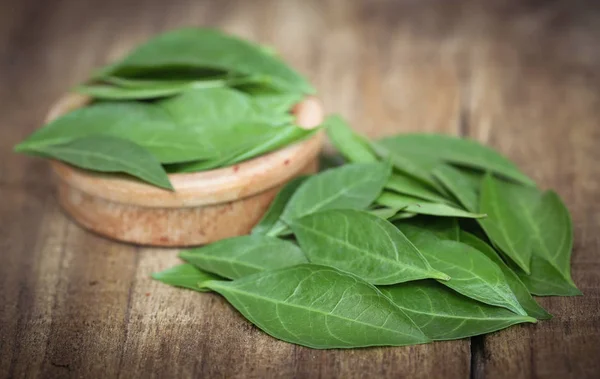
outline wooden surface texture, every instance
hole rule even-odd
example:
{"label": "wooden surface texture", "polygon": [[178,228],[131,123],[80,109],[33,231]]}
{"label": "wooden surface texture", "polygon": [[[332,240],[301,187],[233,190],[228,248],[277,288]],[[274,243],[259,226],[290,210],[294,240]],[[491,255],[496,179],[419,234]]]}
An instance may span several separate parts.
{"label": "wooden surface texture", "polygon": [[[596,378],[600,377],[600,107],[600,7],[596,1],[416,0],[327,1],[313,0],[230,1],[126,0],[5,0],[0,3],[0,378],[149,378],[153,377],[260,378]],[[518,326],[484,337],[408,347],[334,351],[312,350],[278,341],[257,330],[217,295],[178,290],[150,280],[148,274],[176,263],[176,250],[142,248],[110,241],[80,229],[58,209],[48,162],[14,154],[11,147],[40,125],[50,104],[73,85],[85,79],[92,69],[117,57],[152,34],[181,25],[210,25],[274,46],[316,85],[328,111],[345,114],[356,128],[373,137],[407,131],[439,132],[469,136],[496,147],[515,161],[544,188],[556,188],[571,210],[575,226],[573,276],[584,297],[540,299],[555,318],[535,325]]]}

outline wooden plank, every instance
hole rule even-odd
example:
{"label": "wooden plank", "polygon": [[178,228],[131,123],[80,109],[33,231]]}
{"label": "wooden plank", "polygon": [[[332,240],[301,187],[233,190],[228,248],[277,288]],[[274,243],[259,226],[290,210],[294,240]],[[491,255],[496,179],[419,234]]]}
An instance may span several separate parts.
{"label": "wooden plank", "polygon": [[[586,19],[600,21],[600,14],[583,7],[574,9],[564,4],[542,11],[513,9],[505,14],[506,18],[490,20],[489,35],[474,42],[471,79],[472,99],[468,125],[472,136],[496,147],[512,158],[544,188],[553,188],[562,196],[571,212],[575,228],[575,243],[572,261],[572,276],[585,296],[540,298],[540,303],[554,315],[554,319],[533,325],[520,326],[474,340],[474,377],[490,378],[556,378],[593,378],[600,374],[600,286],[600,241],[598,237],[600,206],[598,195],[600,191],[600,151],[597,147],[600,137],[598,122],[600,118],[600,81],[589,73],[598,70],[600,56],[589,58],[598,52],[584,41],[599,40],[600,30],[596,27],[585,27]],[[563,35],[570,35],[569,48],[565,49]],[[557,29],[554,22],[558,17],[563,21]],[[507,28],[507,23],[518,27]]]}

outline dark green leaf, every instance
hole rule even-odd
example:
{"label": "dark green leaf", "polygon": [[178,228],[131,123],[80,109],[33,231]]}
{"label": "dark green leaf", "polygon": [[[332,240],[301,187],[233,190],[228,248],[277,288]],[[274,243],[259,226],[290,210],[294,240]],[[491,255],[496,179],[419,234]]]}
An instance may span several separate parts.
{"label": "dark green leaf", "polygon": [[398,346],[430,342],[428,338],[421,332],[407,316],[376,288],[356,277],[332,268],[314,265],[301,265],[293,267],[264,272],[230,282],[213,281],[206,283],[207,287],[221,294],[250,321],[271,336],[289,342],[318,349],[363,347],[368,346]]}
{"label": "dark green leaf", "polygon": [[260,75],[270,77],[274,85],[281,88],[308,93],[314,92],[312,86],[301,76],[273,54],[268,53],[258,45],[227,35],[215,30],[195,28],[185,28],[167,32],[156,37],[138,47],[122,60],[103,69],[97,77],[137,75],[148,71],[160,69],[171,70],[175,67],[193,67],[197,68],[223,70],[230,73],[248,75]]}
{"label": "dark green leaf", "polygon": [[570,260],[573,242],[572,224],[568,210],[557,194],[552,191],[547,191],[542,197],[538,203],[527,209],[534,209],[530,212],[523,213],[523,217],[527,217],[532,227],[529,238],[532,240],[531,275],[520,274],[520,278],[532,294],[543,296],[569,296],[582,295],[571,278],[570,269]]}
{"label": "dark green leaf", "polygon": [[484,254],[497,265],[502,271],[506,280],[512,291],[523,308],[529,316],[542,320],[551,318],[552,316],[548,313],[534,300],[526,286],[521,281],[515,272],[509,268],[492,247],[472,234],[464,231],[460,231],[460,242],[464,243],[476,249]]}
{"label": "dark green leaf", "polygon": [[409,220],[399,221],[393,224],[397,226],[404,225],[409,225],[424,229],[434,234],[437,238],[449,240],[459,241],[459,235],[460,231],[458,219],[451,217],[443,217],[425,216],[421,215]]}
{"label": "dark green leaf", "polygon": [[291,227],[303,250],[311,263],[331,266],[358,276],[369,283],[380,285],[386,285],[427,278],[449,280],[448,275],[433,269],[411,242],[391,223],[367,212],[347,209],[345,210],[330,210],[313,213],[293,221]]}
{"label": "dark green leaf", "polygon": [[330,141],[334,146],[349,162],[356,163],[364,163],[377,162],[378,160],[375,155],[359,136],[355,134],[343,118],[338,115],[332,115],[327,118],[324,123],[327,134]]}
{"label": "dark green leaf", "polygon": [[238,279],[261,271],[291,266],[307,262],[303,253],[294,243],[276,238],[258,235],[251,235],[226,239],[198,248],[182,251],[179,256],[186,261],[205,271],[217,274],[223,277],[231,279]]}
{"label": "dark green leaf", "polygon": [[424,200],[406,195],[385,191],[376,200],[377,204],[393,208],[400,208],[407,212],[419,214],[449,217],[481,218],[487,216],[483,214],[472,213],[443,203],[434,203]]}
{"label": "dark green leaf", "polygon": [[441,283],[466,296],[484,303],[496,306],[503,307],[522,315],[527,315],[519,303],[515,295],[512,291],[499,267],[491,260],[482,253],[468,245],[455,241],[438,239],[434,234],[426,230],[411,225],[399,224],[399,228],[427,259],[433,268],[449,275],[451,279],[447,281],[441,281]]}
{"label": "dark green leaf", "polygon": [[181,287],[203,292],[210,291],[205,287],[200,284],[212,280],[220,280],[220,277],[203,271],[190,264],[182,264],[160,272],[153,273],[151,278],[173,286]]}
{"label": "dark green leaf", "polygon": [[472,167],[486,171],[491,171],[526,185],[535,186],[532,180],[524,174],[509,160],[494,150],[473,140],[438,134],[403,134],[378,141],[382,146],[395,153],[400,153],[406,156],[411,156],[416,159],[421,156],[425,159],[436,159],[468,167]]}
{"label": "dark green leaf", "polygon": [[464,338],[488,333],[502,329],[515,324],[527,322],[537,322],[534,318],[515,314],[506,309],[485,304],[462,295],[434,281],[423,280],[378,288],[411,318],[428,337],[434,340],[448,340]]}
{"label": "dark green leaf", "polygon": [[300,176],[289,181],[278,193],[272,202],[268,210],[260,221],[251,231],[252,234],[267,234],[276,224],[289,200],[298,188],[308,177],[306,176]]}
{"label": "dark green leaf", "polygon": [[38,146],[33,151],[46,157],[60,160],[78,167],[94,171],[116,173],[116,172],[125,173],[133,176],[162,188],[174,190],[166,173],[154,156],[143,148],[130,141],[113,137],[100,135],[79,138],[66,143],[47,146]]}
{"label": "dark green leaf", "polygon": [[536,189],[507,182],[488,174],[483,178],[480,199],[480,212],[487,213],[488,217],[479,221],[486,234],[495,245],[525,272],[529,272],[532,243],[531,234],[536,221],[532,214],[531,204],[538,203],[540,194]]}

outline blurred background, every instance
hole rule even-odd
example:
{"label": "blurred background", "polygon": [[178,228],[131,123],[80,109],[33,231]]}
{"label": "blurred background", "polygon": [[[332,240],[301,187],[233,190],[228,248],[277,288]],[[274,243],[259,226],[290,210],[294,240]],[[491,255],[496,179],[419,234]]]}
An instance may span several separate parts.
{"label": "blurred background", "polygon": [[362,129],[379,133],[400,129],[438,130],[458,117],[461,100],[473,102],[495,85],[499,77],[539,79],[543,74],[550,81],[573,80],[597,80],[597,69],[600,56],[600,2],[593,0],[343,0],[332,1],[310,0],[214,0],[19,0],[1,0],[0,5],[0,75],[3,96],[14,98],[15,104],[49,105],[50,100],[86,78],[92,69],[125,54],[130,48],[158,32],[183,25],[215,26],[244,37],[274,46],[284,58],[309,77],[316,85],[328,110],[342,112]]}
{"label": "blurred background", "polygon": [[[561,124],[548,133],[559,133],[574,122],[596,122],[586,115],[598,106],[600,78],[600,2],[593,0],[304,0],[170,0],[1,0],[0,7],[0,109],[1,125],[0,162],[7,162],[13,145],[42,123],[47,109],[57,97],[88,77],[93,69],[112,61],[156,33],[181,26],[211,26],[275,47],[284,59],[310,78],[329,112],[340,112],[354,127],[372,137],[404,131],[432,131],[470,136],[495,145],[514,159],[531,146],[518,140],[538,139],[549,120]],[[492,132],[500,128],[513,130],[510,138]],[[536,179],[533,166],[527,167],[531,159],[519,163]],[[541,147],[529,155],[542,159],[545,153]],[[21,175],[6,166],[3,175]],[[557,164],[564,160],[557,156]]]}

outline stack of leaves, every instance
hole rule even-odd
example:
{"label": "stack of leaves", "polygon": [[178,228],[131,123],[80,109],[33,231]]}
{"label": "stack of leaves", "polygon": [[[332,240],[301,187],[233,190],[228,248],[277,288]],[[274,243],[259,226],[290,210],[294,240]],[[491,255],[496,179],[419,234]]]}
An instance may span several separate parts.
{"label": "stack of leaves", "polygon": [[202,171],[231,165],[258,156],[301,140],[316,132],[298,127],[289,111],[295,103],[314,90],[306,80],[264,47],[208,29],[189,28],[167,32],[140,46],[123,59],[98,71],[88,84],[80,86],[76,90],[95,99],[91,105],[75,110],[52,121],[34,133],[16,147],[16,151],[58,160],[92,171],[127,174],[159,187],[173,189],[166,173]]}
{"label": "stack of leaves", "polygon": [[349,163],[309,177],[296,179],[283,188],[262,220],[249,235],[224,240],[202,247],[181,252],[180,256],[186,263],[152,275],[162,282],[199,291],[213,291],[222,295],[252,323],[275,338],[314,348],[346,348],[387,345],[397,346],[463,338],[488,333],[521,323],[532,323],[552,317],[531,296],[580,295],[570,276],[570,257],[572,246],[572,227],[568,211],[555,192],[541,190],[511,162],[496,152],[473,141],[440,135],[400,135],[374,142],[357,135],[336,115],[326,121],[329,138]]}

